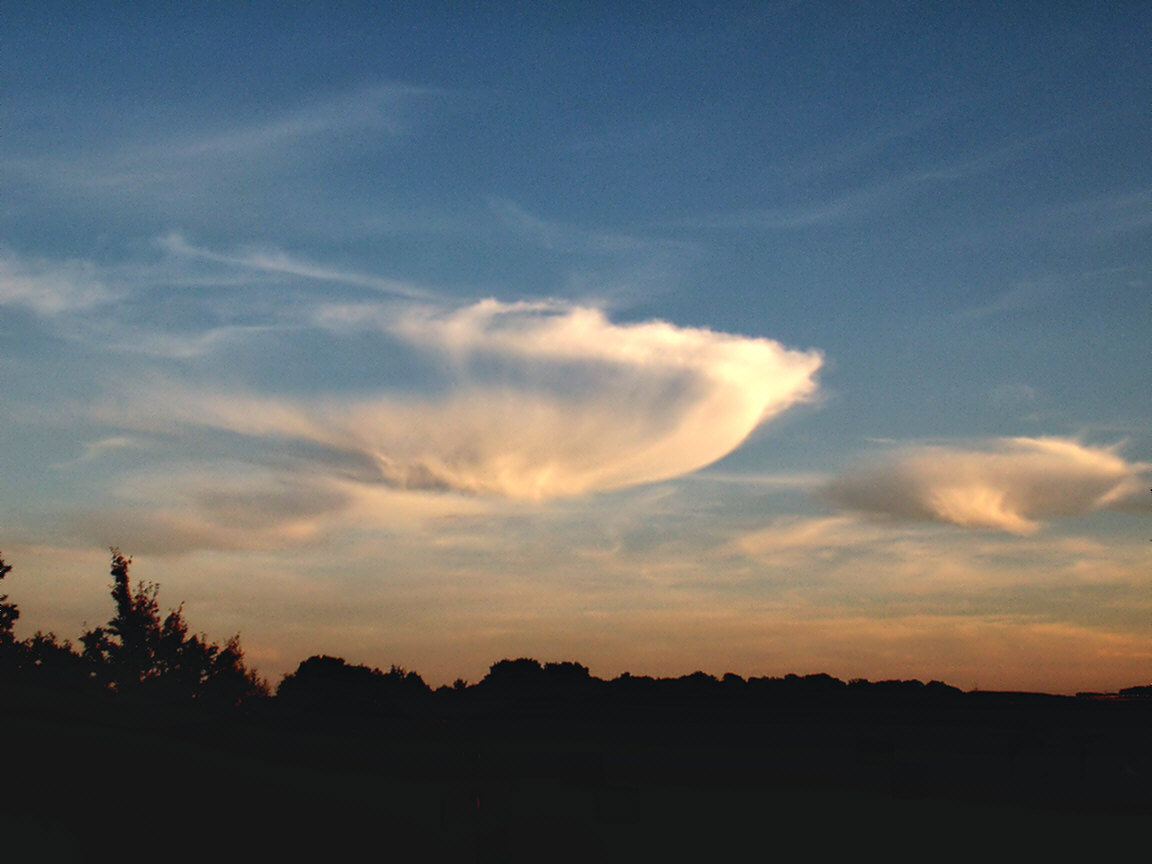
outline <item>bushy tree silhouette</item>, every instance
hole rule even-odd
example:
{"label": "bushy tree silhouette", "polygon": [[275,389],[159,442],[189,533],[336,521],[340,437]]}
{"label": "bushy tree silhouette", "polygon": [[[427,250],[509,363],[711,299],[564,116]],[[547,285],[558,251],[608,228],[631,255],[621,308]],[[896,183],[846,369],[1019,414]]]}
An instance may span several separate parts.
{"label": "bushy tree silhouette", "polygon": [[498,689],[506,691],[524,691],[540,686],[544,679],[544,667],[537,659],[523,657],[515,659],[505,658],[491,665],[488,673],[480,683],[490,689]]}
{"label": "bushy tree silhouette", "polygon": [[91,681],[90,669],[81,656],[75,652],[70,640],[59,641],[55,633],[38,631],[33,636],[18,644],[20,661],[25,680],[38,686],[66,690],[85,688]]}
{"label": "bushy tree silhouette", "polygon": [[111,574],[113,581],[111,592],[115,605],[115,614],[106,627],[97,627],[82,634],[83,656],[106,685],[120,692],[147,692],[179,699],[203,699],[235,705],[248,698],[267,694],[267,686],[255,673],[246,667],[238,635],[231,638],[223,646],[209,642],[203,634],[190,635],[181,605],[161,620],[158,601],[159,585],[141,582],[134,591],[129,578],[131,559],[112,547]]}
{"label": "bushy tree silhouette", "polygon": [[160,670],[157,658],[161,628],[157,598],[158,586],[151,583],[143,583],[133,592],[129,579],[129,569],[133,559],[123,556],[119,549],[113,548],[111,566],[112,585],[111,594],[115,604],[115,614],[106,627],[98,627],[83,634],[84,656],[94,663],[116,689],[125,690],[139,685],[149,679],[159,677]]}
{"label": "bushy tree silhouette", "polygon": [[[16,604],[8,602],[8,595],[2,594],[0,598],[0,672],[7,686],[44,685],[54,687],[83,685],[88,679],[88,674],[81,660],[67,640],[59,642],[55,634],[37,631],[34,636],[24,640],[16,640],[13,630],[15,622],[20,618],[20,612]],[[14,569],[0,557],[0,581]]]}
{"label": "bushy tree silhouette", "polygon": [[277,690],[277,700],[293,708],[313,712],[372,715],[386,714],[413,704],[427,696],[431,691],[419,675],[395,665],[387,672],[359,664],[349,664],[342,658],[315,654],[300,663],[295,672],[284,676]]}

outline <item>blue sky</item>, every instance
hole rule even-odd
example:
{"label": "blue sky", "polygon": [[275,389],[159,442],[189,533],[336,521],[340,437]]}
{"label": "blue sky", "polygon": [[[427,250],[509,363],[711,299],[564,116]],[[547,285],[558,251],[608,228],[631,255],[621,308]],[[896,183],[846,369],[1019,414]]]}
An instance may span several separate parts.
{"label": "blue sky", "polygon": [[1112,689],[1152,678],[1150,626],[1152,235],[1152,8],[1142,3],[777,3],[707,4],[352,4],[21,5],[4,12],[0,73],[0,549],[16,569],[5,588],[24,610],[21,627],[72,636],[107,617],[107,546],[116,545],[213,639],[240,631],[252,663],[274,679],[313,652],[414,669],[434,683],[477,678],[500,657],[581,660],[597,675],[826,672],[843,677],[944,679],[963,688]]}

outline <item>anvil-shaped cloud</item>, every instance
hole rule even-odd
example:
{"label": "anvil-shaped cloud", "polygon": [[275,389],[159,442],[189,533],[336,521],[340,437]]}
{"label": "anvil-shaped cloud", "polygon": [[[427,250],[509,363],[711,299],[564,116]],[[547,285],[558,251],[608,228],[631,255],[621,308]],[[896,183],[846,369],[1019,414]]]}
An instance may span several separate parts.
{"label": "anvil-shaped cloud", "polygon": [[998,529],[1023,535],[1039,530],[1041,518],[1078,515],[1119,503],[1138,487],[1140,473],[1149,466],[1128,462],[1112,448],[1087,446],[1069,438],[1018,438],[996,439],[977,448],[924,446],[902,449],[866,467],[845,473],[827,485],[826,493],[834,502],[854,510],[891,519],[944,522],[966,527]]}
{"label": "anvil-shaped cloud", "polygon": [[757,426],[814,394],[821,353],[791,350],[774,341],[677,326],[661,321],[615,324],[598,308],[557,303],[506,303],[488,300],[453,310],[409,307],[399,314],[372,307],[329,309],[317,317],[333,327],[381,328],[417,349],[443,357],[450,371],[448,386],[437,396],[402,397],[384,392],[368,397],[308,400],[199,393],[166,400],[181,422],[202,424],[245,434],[309,442],[372,464],[376,480],[394,487],[436,489],[528,499],[574,495],[662,480],[690,472],[720,459],[740,445]]}

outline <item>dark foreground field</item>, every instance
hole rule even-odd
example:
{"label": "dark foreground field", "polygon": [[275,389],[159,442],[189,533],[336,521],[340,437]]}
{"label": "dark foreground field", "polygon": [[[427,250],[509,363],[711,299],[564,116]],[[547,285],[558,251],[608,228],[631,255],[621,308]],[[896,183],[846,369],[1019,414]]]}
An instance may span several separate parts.
{"label": "dark foreground field", "polygon": [[1152,815],[1152,701],[979,693],[922,685],[844,685],[823,675],[755,689],[752,682],[678,679],[680,689],[648,679],[589,682],[574,688],[476,686],[372,705],[272,698],[250,704],[240,713],[99,694],[6,690],[0,727],[3,858],[12,861],[150,860],[499,861],[798,861],[861,855],[917,860],[1089,854],[1144,848]]}

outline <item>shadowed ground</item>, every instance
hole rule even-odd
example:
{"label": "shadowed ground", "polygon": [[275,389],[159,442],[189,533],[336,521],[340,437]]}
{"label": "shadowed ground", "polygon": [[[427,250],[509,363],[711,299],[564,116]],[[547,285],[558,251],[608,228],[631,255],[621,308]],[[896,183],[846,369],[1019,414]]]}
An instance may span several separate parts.
{"label": "shadowed ground", "polygon": [[962,851],[1098,851],[1142,836],[1152,811],[1152,704],[1143,700],[1091,700],[1016,694],[904,691],[864,693],[859,688],[767,698],[715,688],[704,697],[684,683],[657,696],[602,688],[596,695],[483,688],[430,692],[419,700],[365,713],[294,709],[271,698],[238,715],[99,695],[9,691],[0,727],[5,753],[3,830],[8,850],[46,860],[81,860],[102,849],[124,860],[240,860],[252,856],[443,861],[761,860],[807,853],[820,858],[882,848],[888,855],[948,857]]}

